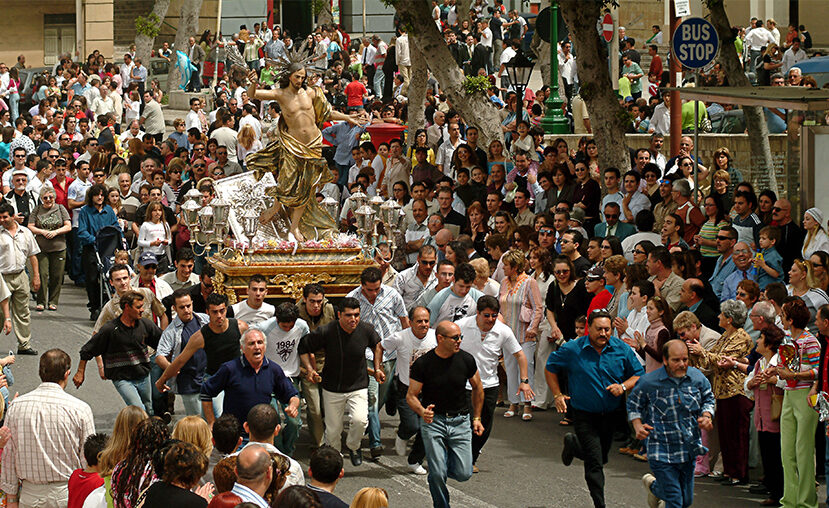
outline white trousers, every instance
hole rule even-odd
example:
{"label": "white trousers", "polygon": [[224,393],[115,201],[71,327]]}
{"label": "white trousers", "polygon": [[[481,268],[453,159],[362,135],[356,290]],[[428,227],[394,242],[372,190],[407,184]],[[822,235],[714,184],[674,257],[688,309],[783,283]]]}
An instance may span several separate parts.
{"label": "white trousers", "polygon": [[331,392],[323,389],[322,401],[324,410],[325,438],[327,444],[340,452],[343,426],[343,418],[346,411],[350,416],[350,424],[346,439],[346,446],[351,450],[356,451],[360,449],[362,439],[368,424],[368,388],[343,393]]}

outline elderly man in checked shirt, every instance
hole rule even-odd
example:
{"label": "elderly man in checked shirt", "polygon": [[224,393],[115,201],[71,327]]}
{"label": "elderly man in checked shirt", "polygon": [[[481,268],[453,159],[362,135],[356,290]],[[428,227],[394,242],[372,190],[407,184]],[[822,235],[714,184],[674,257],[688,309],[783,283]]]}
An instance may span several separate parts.
{"label": "elderly man in checked shirt", "polygon": [[68,502],[68,480],[74,470],[83,467],[83,445],[88,436],[95,433],[93,414],[89,405],[65,392],[66,385],[71,371],[71,360],[68,354],[58,348],[46,352],[40,357],[39,372],[41,383],[36,389],[15,399],[9,406],[5,424],[10,431],[11,436],[3,451],[0,478],[0,489],[6,493],[6,507],[11,508],[36,506],[47,508],[66,507]]}
{"label": "elderly man in checked shirt", "polygon": [[628,397],[627,404],[628,417],[635,429],[637,439],[646,440],[648,461],[652,472],[642,476],[647,492],[649,506],[655,508],[659,506],[683,508],[691,506],[693,500],[695,456],[705,454],[708,450],[702,445],[700,429],[711,431],[715,405],[715,401],[710,383],[700,370],[688,366],[688,347],[682,340],[670,340],[663,347],[663,367],[646,374],[640,378]]}

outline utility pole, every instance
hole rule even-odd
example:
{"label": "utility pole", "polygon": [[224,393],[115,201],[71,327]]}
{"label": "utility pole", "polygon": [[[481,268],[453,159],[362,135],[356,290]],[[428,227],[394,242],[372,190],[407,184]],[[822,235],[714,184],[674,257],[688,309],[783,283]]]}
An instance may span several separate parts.
{"label": "utility pole", "polygon": [[[679,152],[681,132],[681,110],[682,106],[679,91],[670,91],[670,156],[676,156]],[[682,74],[681,66],[675,57],[671,55],[669,68],[670,80],[670,86],[674,88],[681,84]],[[671,41],[668,48],[672,47],[673,38],[680,21],[676,15],[675,4],[675,0],[670,0],[670,31]]]}

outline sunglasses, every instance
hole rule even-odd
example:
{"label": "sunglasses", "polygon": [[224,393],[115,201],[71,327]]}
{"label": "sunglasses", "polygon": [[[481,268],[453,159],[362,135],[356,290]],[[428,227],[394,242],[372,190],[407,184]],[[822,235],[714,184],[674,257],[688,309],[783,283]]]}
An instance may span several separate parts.
{"label": "sunglasses", "polygon": [[716,238],[716,240],[720,240],[725,241],[732,240],[732,238],[728,236],[719,236],[719,234]]}
{"label": "sunglasses", "polygon": [[607,214],[606,212],[605,217],[607,218],[611,218],[611,219],[615,218],[619,218],[620,216],[620,214]]}
{"label": "sunglasses", "polygon": [[561,270],[556,270],[553,272],[557,275],[562,275],[569,274],[571,270],[567,269],[559,269]]}
{"label": "sunglasses", "polygon": [[423,265],[426,266],[432,266],[436,264],[436,261],[419,261],[418,263]]}
{"label": "sunglasses", "polygon": [[448,336],[440,334],[437,334],[444,338],[452,340],[457,342],[458,341],[462,341],[463,337],[462,334],[460,334],[452,336]]}
{"label": "sunglasses", "polygon": [[204,164],[196,164],[192,166],[195,168],[204,168],[207,166]]}

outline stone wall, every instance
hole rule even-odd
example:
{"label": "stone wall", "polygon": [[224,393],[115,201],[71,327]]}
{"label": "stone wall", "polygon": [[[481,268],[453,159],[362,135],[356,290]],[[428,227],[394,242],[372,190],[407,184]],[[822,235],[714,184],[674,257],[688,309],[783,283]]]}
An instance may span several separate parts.
{"label": "stone wall", "polygon": [[[713,153],[721,147],[727,148],[732,155],[734,166],[741,171],[745,179],[752,183],[758,193],[762,190],[769,188],[770,175],[762,173],[753,169],[757,166],[752,160],[752,156],[747,135],[699,134],[699,150],[701,162],[707,166],[711,164]],[[788,158],[787,134],[769,135],[769,138],[778,183],[779,195],[797,201],[799,197],[799,176],[797,171],[788,170],[788,176],[786,170]],[[648,148],[650,135],[630,134],[626,136],[627,143],[630,148]],[[583,136],[571,134],[560,136],[565,139],[571,149],[577,148],[579,139]],[[670,136],[666,136],[663,148],[666,155],[670,144]],[[544,141],[548,144],[558,136],[546,135]],[[799,153],[791,155],[798,160]],[[796,169],[800,165],[795,163]]]}

